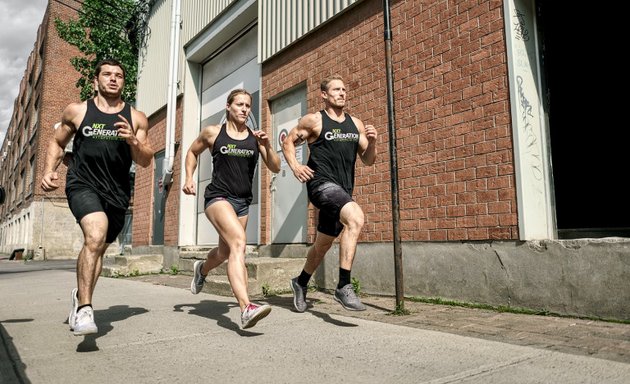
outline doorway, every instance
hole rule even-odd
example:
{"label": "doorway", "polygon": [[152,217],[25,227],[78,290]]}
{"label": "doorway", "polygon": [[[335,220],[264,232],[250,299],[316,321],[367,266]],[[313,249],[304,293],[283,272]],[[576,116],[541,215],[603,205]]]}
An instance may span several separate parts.
{"label": "doorway", "polygon": [[[272,228],[271,232],[272,242],[276,244],[305,243],[307,239],[307,226],[308,204],[305,184],[300,183],[294,176],[283,155],[281,147],[281,142],[291,129],[296,126],[299,118],[305,114],[307,109],[306,92],[306,86],[303,85],[273,100],[270,106],[272,117],[272,129],[274,146],[281,160],[281,169],[279,173],[272,176],[271,188],[272,214]],[[306,164],[308,155],[307,143],[304,143],[296,148],[296,158],[302,164]]]}
{"label": "doorway", "polygon": [[[232,90],[238,88],[245,88],[252,96],[252,106],[248,123],[251,129],[258,129],[258,125],[260,113],[260,84],[261,72],[260,65],[257,61],[257,26],[253,24],[237,34],[231,42],[209,57],[202,67],[201,118],[200,130],[209,125],[221,125],[225,118],[227,97]],[[197,183],[197,245],[216,245],[219,241],[219,236],[216,230],[205,216],[204,207],[204,193],[206,186],[212,181],[212,157],[210,151],[205,151],[200,154],[198,161]],[[253,198],[249,208],[248,220],[246,230],[247,244],[258,244],[260,227],[260,185],[259,178],[260,160],[253,179]]]}
{"label": "doorway", "polygon": [[163,172],[163,165],[165,157],[165,151],[160,151],[154,155],[154,161],[153,204],[153,216],[152,220],[153,224],[152,239],[151,245],[164,245],[164,219],[166,199],[166,190],[160,187],[160,183]]}
{"label": "doorway", "polygon": [[558,239],[583,238],[630,237],[630,189],[625,181],[630,163],[630,153],[627,148],[630,141],[630,131],[622,126],[624,119],[618,117],[622,109],[621,100],[603,90],[614,81],[614,71],[598,44],[588,43],[577,35],[589,33],[589,41],[607,41],[614,35],[609,26],[585,29],[567,28],[557,25],[574,22],[575,27],[591,20],[609,19],[611,11],[604,7],[559,7],[550,0],[537,0],[536,5],[540,58],[543,77],[543,103],[548,116]]}

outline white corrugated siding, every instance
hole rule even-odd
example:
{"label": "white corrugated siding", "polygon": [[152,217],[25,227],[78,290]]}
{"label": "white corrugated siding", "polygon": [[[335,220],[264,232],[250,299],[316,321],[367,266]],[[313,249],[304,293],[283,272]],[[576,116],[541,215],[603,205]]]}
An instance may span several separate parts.
{"label": "white corrugated siding", "polygon": [[238,0],[182,0],[182,18],[185,22],[181,34],[182,46],[187,43],[207,26],[218,15],[231,5],[230,4]]}
{"label": "white corrugated siding", "polygon": [[258,53],[260,62],[264,61],[347,8],[361,0],[259,0],[259,40]]}
{"label": "white corrugated siding", "polygon": [[[140,69],[137,94],[137,108],[149,116],[165,106],[167,102],[169,52],[172,0],[159,0],[153,5],[149,21],[150,35],[148,39],[144,58],[140,58]],[[181,0],[181,11],[182,28],[180,32],[180,61],[178,78],[181,82],[185,61],[182,47],[207,26],[218,15],[232,3],[238,0]],[[179,93],[183,91],[180,86]]]}
{"label": "white corrugated siding", "polygon": [[161,108],[166,104],[167,97],[169,52],[170,25],[171,7],[171,0],[157,0],[152,8],[149,22],[150,34],[147,41],[147,47],[144,53],[144,57],[140,56],[139,63],[138,84],[136,100],[136,107],[149,116]]}
{"label": "white corrugated siding", "polygon": [[[269,58],[350,6],[360,2],[360,0],[258,0],[258,11],[259,32],[258,41],[258,61],[262,62]],[[169,48],[172,0],[157,0],[152,9],[149,22],[150,34],[144,58],[140,58],[140,68],[137,99],[137,108],[149,116],[167,104]],[[238,0],[181,0],[182,28],[180,32],[180,55],[179,77],[181,81],[185,62],[182,48],[204,29],[220,14]]]}

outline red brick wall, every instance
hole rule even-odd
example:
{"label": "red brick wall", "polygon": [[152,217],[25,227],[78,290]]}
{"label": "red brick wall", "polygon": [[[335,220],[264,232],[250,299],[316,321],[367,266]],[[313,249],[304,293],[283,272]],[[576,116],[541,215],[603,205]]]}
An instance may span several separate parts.
{"label": "red brick wall", "polygon": [[[153,190],[155,159],[148,168],[144,168],[137,166],[136,169],[134,193],[134,206],[132,226],[132,246],[145,245],[152,245],[153,213]],[[155,153],[164,150],[166,123],[166,109],[164,108],[150,116],[147,116],[149,124],[148,137],[148,142]]]}
{"label": "red brick wall", "polygon": [[[136,167],[134,210],[132,230],[133,246],[153,244],[153,188],[157,180],[154,180],[154,164],[146,168]],[[167,193],[165,210],[164,229],[164,245],[171,246],[178,246],[179,198],[181,167],[181,148],[178,144],[175,148],[172,183]],[[149,143],[156,153],[165,150],[167,117],[166,112],[166,106],[149,117]],[[180,96],[177,105],[175,142],[181,142],[182,112],[182,100]]]}
{"label": "red brick wall", "polygon": [[[394,1],[391,8],[392,42],[400,207],[401,238],[405,241],[437,241],[517,239],[518,233],[503,18],[501,1],[419,1]],[[345,78],[348,91],[348,112],[377,128],[379,135],[377,147],[379,155],[376,165],[368,167],[357,161],[355,198],[366,214],[366,222],[360,242],[392,241],[392,227],[388,123],[386,99],[385,47],[383,35],[382,1],[366,0],[275,58],[263,63],[263,100],[267,100],[300,83],[307,82],[308,112],[318,111],[323,106],[319,93],[319,81],[328,75],[339,73]],[[313,240],[315,221],[312,210],[309,216],[309,241]],[[263,103],[263,122],[269,126],[269,104]]]}
{"label": "red brick wall", "polygon": [[[54,125],[61,120],[62,112],[67,105],[74,102],[80,102],[80,91],[75,85],[80,75],[70,63],[70,58],[82,55],[78,49],[61,39],[58,35],[54,26],[54,20],[57,16],[63,20],[77,17],[75,11],[54,1],[50,1],[42,26],[44,30],[41,36],[44,40],[42,60],[42,76],[39,126],[38,151],[36,159],[35,186],[34,191],[35,195],[42,196],[41,183],[45,165],[48,143],[54,135]],[[45,193],[49,197],[65,198],[65,183],[67,167],[65,162],[58,167],[60,187],[56,191]]]}
{"label": "red brick wall", "polygon": [[[188,148],[182,148],[179,144],[175,146],[172,182],[168,194],[166,205],[166,213],[164,227],[164,244],[170,246],[178,246],[179,213],[180,197],[181,186],[180,181],[182,169],[181,154]],[[183,100],[180,96],[177,101],[176,129],[175,134],[175,139],[176,143],[181,143],[182,137],[183,108],[182,106]]]}

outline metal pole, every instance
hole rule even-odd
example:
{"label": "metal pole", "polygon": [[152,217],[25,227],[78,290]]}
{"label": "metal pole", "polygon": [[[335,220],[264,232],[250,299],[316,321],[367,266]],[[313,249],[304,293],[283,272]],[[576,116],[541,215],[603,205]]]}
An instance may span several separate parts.
{"label": "metal pole", "polygon": [[393,84],[393,77],[392,56],[391,41],[392,37],[391,28],[390,5],[388,0],[383,0],[384,16],[384,36],[385,42],[386,64],[387,102],[389,142],[392,206],[393,237],[394,253],[394,270],[395,274],[396,308],[397,312],[404,312],[404,298],[403,279],[402,256],[399,222],[400,222],[399,201],[398,176],[396,131],[395,126],[395,116]]}

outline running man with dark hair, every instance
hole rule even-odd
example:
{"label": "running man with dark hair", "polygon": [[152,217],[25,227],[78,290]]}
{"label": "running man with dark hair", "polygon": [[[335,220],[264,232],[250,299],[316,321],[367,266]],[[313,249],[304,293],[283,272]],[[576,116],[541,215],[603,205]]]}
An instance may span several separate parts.
{"label": "running man with dark hair", "polygon": [[147,143],[148,123],[146,116],[121,99],[125,78],[123,66],[116,60],[110,59],[99,62],[95,69],[94,85],[96,96],[83,102],[70,104],[64,109],[61,123],[48,145],[44,174],[41,184],[43,191],[48,192],[57,189],[59,174],[55,171],[64,158],[64,149],[74,135],[72,160],[68,168],[65,190],[70,209],[80,226],[84,236],[84,243],[77,260],[77,287],[71,292],[71,309],[68,320],[70,328],[76,336],[97,333],[98,329],[94,320],[92,297],[97,281],[102,269],[102,258],[109,245],[114,241],[124,226],[125,216],[129,203],[131,191],[129,171],[133,161],[145,168],[151,164],[154,152]]}

